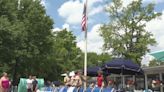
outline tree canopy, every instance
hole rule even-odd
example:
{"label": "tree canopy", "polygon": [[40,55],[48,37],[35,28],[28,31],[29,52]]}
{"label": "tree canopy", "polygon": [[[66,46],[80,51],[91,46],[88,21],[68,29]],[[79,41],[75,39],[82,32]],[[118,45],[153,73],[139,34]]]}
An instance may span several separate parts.
{"label": "tree canopy", "polygon": [[[12,78],[16,80],[20,77],[27,76],[30,74],[37,75],[38,77],[42,77],[42,67],[48,60],[48,56],[50,55],[53,44],[51,29],[53,28],[53,22],[50,18],[49,16],[45,15],[45,10],[43,6],[41,6],[40,1],[36,0],[21,0],[20,8],[18,10],[17,0],[2,0],[0,3],[1,8],[0,9],[1,13],[0,14],[0,44],[0,49],[1,55],[0,59],[1,65],[1,72],[4,71],[8,72],[11,76]],[[6,68],[2,67],[6,66]]]}
{"label": "tree canopy", "polygon": [[144,54],[145,56],[145,53],[149,52],[149,50],[148,46],[155,45],[156,43],[155,39],[153,38],[153,34],[147,30],[145,29],[146,25],[146,23],[156,18],[161,15],[161,13],[155,12],[154,9],[154,4],[151,3],[146,5],[143,5],[141,0],[134,1],[125,7],[122,5],[122,1],[120,0],[112,0],[112,3],[107,6],[106,11],[109,15],[109,23],[103,25],[100,30],[102,31],[100,33],[104,40],[104,44],[103,46],[105,50],[112,50],[112,53],[114,57],[122,57],[126,58],[131,59],[136,62],[136,63],[141,64],[141,59]]}
{"label": "tree canopy", "polygon": [[[21,0],[19,8],[18,7],[18,0],[1,0],[0,3],[0,53],[0,73],[5,72],[9,73],[10,76],[13,80],[15,86],[17,84],[20,77],[27,77],[30,75],[35,75],[38,77],[47,79],[52,80],[57,80],[61,79],[60,74],[64,73],[68,71],[83,69],[84,53],[76,45],[76,38],[71,31],[66,30],[68,29],[63,29],[59,31],[55,32],[52,31],[54,22],[46,13],[44,6],[40,5],[40,0]],[[99,65],[112,57],[107,54],[101,54],[99,55],[95,53],[88,53],[88,66],[94,66]]]}
{"label": "tree canopy", "polygon": [[162,65],[164,65],[164,62],[156,60],[157,59],[154,59],[149,62],[149,67],[157,66]]}

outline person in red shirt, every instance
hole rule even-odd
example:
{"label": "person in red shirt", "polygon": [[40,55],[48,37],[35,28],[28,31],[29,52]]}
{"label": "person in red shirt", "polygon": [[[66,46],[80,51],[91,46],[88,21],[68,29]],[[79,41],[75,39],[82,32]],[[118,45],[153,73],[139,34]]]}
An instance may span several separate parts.
{"label": "person in red shirt", "polygon": [[99,71],[98,74],[97,81],[97,85],[98,87],[102,87],[103,81],[103,76],[102,71]]}

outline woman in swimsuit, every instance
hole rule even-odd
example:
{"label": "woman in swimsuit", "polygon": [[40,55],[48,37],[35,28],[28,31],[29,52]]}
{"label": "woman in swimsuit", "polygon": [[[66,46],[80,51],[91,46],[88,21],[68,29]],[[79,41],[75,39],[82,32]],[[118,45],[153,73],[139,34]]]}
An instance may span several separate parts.
{"label": "woman in swimsuit", "polygon": [[9,92],[10,83],[7,73],[4,72],[3,75],[0,80],[0,92]]}

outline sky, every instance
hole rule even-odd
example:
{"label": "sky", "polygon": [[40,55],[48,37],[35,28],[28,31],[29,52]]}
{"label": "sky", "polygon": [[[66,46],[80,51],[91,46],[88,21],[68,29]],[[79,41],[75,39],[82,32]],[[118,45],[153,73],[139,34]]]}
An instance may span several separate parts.
{"label": "sky", "polygon": [[[84,0],[42,0],[42,5],[44,5],[46,10],[47,15],[51,17],[54,20],[53,31],[59,31],[64,28],[66,28],[69,30],[67,31],[72,31],[73,33],[77,38],[77,46],[81,48],[82,51],[84,51],[84,32],[81,31],[81,23],[83,8],[83,3],[86,1]],[[99,33],[99,29],[102,24],[107,23],[110,21],[108,15],[104,10],[105,5],[106,7],[106,2],[110,2],[110,0],[88,0],[88,43],[87,48],[88,46],[88,52],[95,52],[99,54],[103,52],[102,50],[103,40],[100,36]],[[158,45],[149,47],[151,49],[151,53],[159,51],[164,50],[164,26],[164,0],[143,0],[143,4],[153,3],[157,4],[155,6],[155,12],[161,12],[162,14],[162,16],[160,18],[156,19],[153,20],[148,23],[147,22],[146,30],[153,33],[156,40],[157,40],[157,44]],[[143,58],[144,65],[145,64],[147,64],[147,61],[151,61],[149,60],[153,58],[147,53]],[[126,6],[131,2],[134,0],[123,0],[123,5]]]}

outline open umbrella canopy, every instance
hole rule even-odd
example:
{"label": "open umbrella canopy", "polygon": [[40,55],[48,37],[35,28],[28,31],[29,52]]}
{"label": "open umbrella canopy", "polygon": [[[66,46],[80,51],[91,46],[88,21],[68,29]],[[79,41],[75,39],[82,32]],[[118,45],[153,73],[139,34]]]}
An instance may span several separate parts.
{"label": "open umbrella canopy", "polygon": [[98,66],[94,66],[92,67],[88,67],[87,70],[87,76],[89,76],[94,77],[98,75],[98,71],[102,70],[100,69],[102,68]]}
{"label": "open umbrella canopy", "polygon": [[151,53],[150,55],[154,56],[156,60],[160,61],[164,61],[164,51],[158,51],[160,52]]}
{"label": "open umbrella canopy", "polygon": [[134,63],[130,60],[121,58],[116,58],[118,59],[112,59],[114,60],[110,61],[103,65],[102,69],[104,69],[102,70],[109,74],[111,73],[116,74],[131,75],[138,75],[143,74],[143,71],[140,67],[140,66]]}

